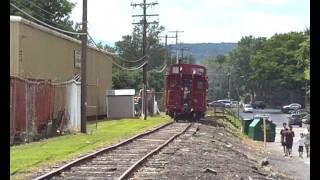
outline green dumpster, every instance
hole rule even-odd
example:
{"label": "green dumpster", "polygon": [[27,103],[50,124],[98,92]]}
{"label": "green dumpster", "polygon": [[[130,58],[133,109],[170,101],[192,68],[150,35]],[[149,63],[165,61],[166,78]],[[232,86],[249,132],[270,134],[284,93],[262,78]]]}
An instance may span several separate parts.
{"label": "green dumpster", "polygon": [[263,141],[263,131],[261,129],[261,124],[263,124],[260,118],[257,118],[255,119],[250,123],[248,131],[248,135],[251,139],[261,141]]}
{"label": "green dumpster", "polygon": [[249,124],[250,125],[252,123],[253,119],[243,119],[242,122],[242,132],[247,135],[248,135]]}
{"label": "green dumpster", "polygon": [[[263,126],[263,119],[261,118],[255,118],[249,126],[248,134],[251,139],[259,141],[264,141]],[[274,142],[275,140],[275,136],[276,134],[275,130],[276,125],[270,121],[266,120],[266,128],[267,142]]]}
{"label": "green dumpster", "polygon": [[275,141],[276,131],[276,125],[270,121],[267,121],[267,142],[273,142]]}

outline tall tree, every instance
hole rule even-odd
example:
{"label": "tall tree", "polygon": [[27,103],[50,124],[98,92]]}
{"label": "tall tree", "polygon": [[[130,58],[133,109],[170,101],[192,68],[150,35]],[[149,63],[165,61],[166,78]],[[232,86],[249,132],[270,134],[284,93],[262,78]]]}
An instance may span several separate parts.
{"label": "tall tree", "polygon": [[[69,0],[45,0],[47,1],[39,0],[10,0],[10,2],[14,4],[19,8],[26,12],[32,16],[52,26],[69,31],[80,31],[80,24],[78,23],[75,24],[71,19],[70,21],[70,15],[72,11],[76,4],[68,1]],[[35,21],[29,17],[16,9],[10,5],[10,15],[22,16],[24,18],[33,21]],[[79,38],[79,36],[72,35],[68,34],[68,35]]]}
{"label": "tall tree", "polygon": [[[134,66],[138,66],[142,64],[142,61],[136,62],[126,62],[129,61],[136,61],[142,57],[142,29],[138,26],[134,26],[132,34],[123,36],[122,40],[115,42],[115,50],[121,58],[119,61],[122,65],[129,67]],[[162,68],[164,63],[166,52],[164,46],[160,43],[159,34],[164,31],[164,27],[157,24],[154,24],[148,28],[147,42],[148,52],[147,51],[148,57],[148,70],[157,69]],[[142,74],[140,71],[134,72],[125,71],[118,68],[114,66],[114,72],[113,79],[114,87],[124,87],[123,82],[125,85],[127,81],[119,80],[120,77],[124,76],[130,79],[135,78],[134,80],[136,83],[127,84],[126,87],[131,87],[138,90],[142,86],[141,82]],[[161,91],[153,82],[154,82],[153,78],[156,77],[151,74],[148,81],[149,83],[149,87]],[[163,78],[158,79],[158,83],[163,85]]]}

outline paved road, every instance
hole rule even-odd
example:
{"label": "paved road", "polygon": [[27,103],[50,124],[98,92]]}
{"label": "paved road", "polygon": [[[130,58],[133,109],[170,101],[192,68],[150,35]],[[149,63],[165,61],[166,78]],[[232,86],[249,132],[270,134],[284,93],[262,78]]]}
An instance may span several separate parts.
{"label": "paved road", "polygon": [[[244,118],[252,118],[256,114],[269,114],[271,119],[276,125],[276,135],[275,142],[267,143],[267,149],[270,153],[269,154],[269,160],[271,164],[276,167],[290,175],[291,175],[297,179],[306,180],[310,179],[310,158],[306,157],[305,151],[302,159],[298,157],[298,148],[297,143],[294,143],[292,148],[293,158],[283,158],[283,151],[280,142],[280,131],[282,127],[282,123],[288,121],[287,114],[282,113],[279,109],[267,109],[261,110],[254,110],[254,113],[244,113],[240,111],[240,116]],[[293,131],[295,132],[295,136],[294,141],[296,141],[300,134],[307,128],[304,124],[303,127],[293,126]]]}

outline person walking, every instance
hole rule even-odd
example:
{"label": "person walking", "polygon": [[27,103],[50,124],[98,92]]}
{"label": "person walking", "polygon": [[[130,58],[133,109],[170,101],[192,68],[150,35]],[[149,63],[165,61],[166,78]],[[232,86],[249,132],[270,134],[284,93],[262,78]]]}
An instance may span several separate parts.
{"label": "person walking", "polygon": [[292,155],[292,146],[293,142],[294,132],[292,129],[292,127],[290,124],[289,127],[288,131],[286,131],[285,136],[285,140],[286,148],[288,153],[288,157],[289,155],[291,159]]}
{"label": "person walking", "polygon": [[302,133],[300,133],[300,136],[298,140],[297,139],[298,145],[298,149],[300,159],[301,158],[303,158],[303,154],[304,140],[304,134]]}
{"label": "person walking", "polygon": [[284,156],[285,156],[289,155],[287,153],[285,139],[285,135],[288,130],[287,125],[284,121],[283,125],[283,129],[281,129],[280,133],[281,137],[280,141],[281,139],[281,144],[283,147]]}
{"label": "person walking", "polygon": [[304,134],[304,143],[307,155],[308,158],[310,155],[309,151],[310,143],[310,128],[308,125],[307,130]]}

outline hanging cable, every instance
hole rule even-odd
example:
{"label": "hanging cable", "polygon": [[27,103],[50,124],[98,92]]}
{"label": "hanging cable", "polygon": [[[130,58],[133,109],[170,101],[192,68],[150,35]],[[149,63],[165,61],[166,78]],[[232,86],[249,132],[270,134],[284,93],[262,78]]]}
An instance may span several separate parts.
{"label": "hanging cable", "polygon": [[[139,62],[143,60],[144,60],[145,57],[149,57],[149,55],[146,55],[136,60],[132,60],[132,62],[130,59],[130,61],[123,58],[124,57],[119,56],[119,54],[110,52],[106,50],[103,50],[109,54],[114,56],[125,62],[132,63]],[[94,41],[90,34],[88,32],[89,40],[90,38],[93,43]],[[94,45],[97,47],[97,44]]]}
{"label": "hanging cable", "polygon": [[158,73],[162,73],[165,69],[167,66],[167,64],[164,64],[163,68],[160,70],[155,69],[151,70],[154,71]]}
{"label": "hanging cable", "polygon": [[[122,66],[112,59],[111,58],[112,63],[118,67],[125,70],[137,70],[143,67],[147,62],[148,61],[144,61],[141,65],[134,67],[128,67],[130,68]],[[93,43],[96,47],[97,48],[102,51],[107,52],[99,47],[98,46],[95,41],[91,38],[90,37],[91,37],[89,34],[89,38],[91,39]],[[115,53],[106,52],[110,55],[112,55]],[[104,55],[106,55],[105,52]],[[147,56],[146,54],[145,58]],[[144,58],[143,56],[142,58]]]}
{"label": "hanging cable", "polygon": [[46,10],[45,10],[31,1],[29,0],[24,0],[33,6],[48,14],[54,17],[57,15],[52,14],[54,13],[49,12]]}
{"label": "hanging cable", "polygon": [[58,31],[70,34],[79,35],[86,35],[86,33],[80,33],[76,32],[68,31],[61,29],[57,28],[46,23],[30,15],[21,9],[17,7],[17,6],[10,2],[10,5],[22,13],[38,22],[46,26]]}
{"label": "hanging cable", "polygon": [[[33,16],[35,16],[39,18],[41,18],[41,20],[46,20],[46,21],[51,23],[55,25],[59,28],[63,28],[61,25],[55,22],[51,22],[53,21],[40,15],[35,13],[33,13]],[[18,2],[15,3],[17,3],[21,6],[20,9],[22,6],[23,9],[21,10],[25,10],[32,11],[30,9]]]}

